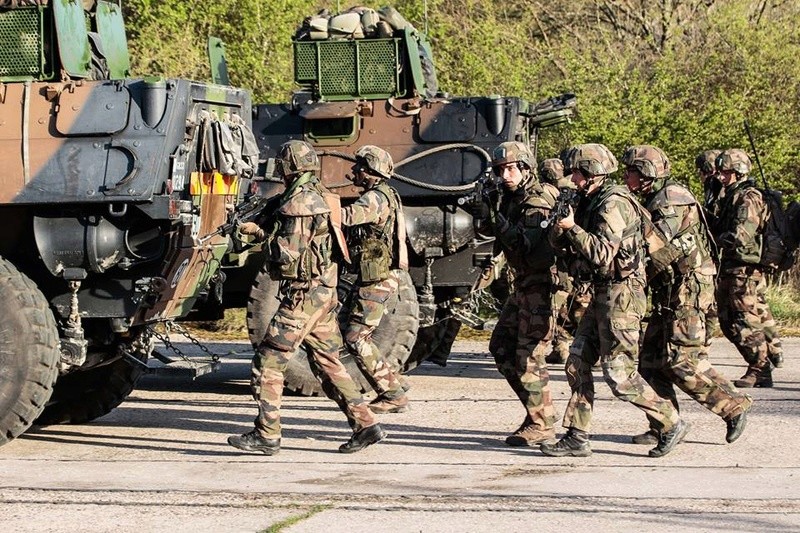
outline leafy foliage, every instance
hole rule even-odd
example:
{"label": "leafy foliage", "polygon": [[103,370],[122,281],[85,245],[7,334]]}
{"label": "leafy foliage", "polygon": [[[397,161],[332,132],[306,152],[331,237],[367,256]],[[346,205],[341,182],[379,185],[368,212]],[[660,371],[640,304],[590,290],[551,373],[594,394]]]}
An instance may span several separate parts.
{"label": "leafy foliage", "polygon": [[[421,30],[426,26],[433,45],[441,88],[452,94],[508,94],[538,100],[566,90],[579,96],[580,116],[570,128],[556,128],[545,136],[540,153],[548,155],[576,142],[603,142],[619,155],[626,145],[644,143],[660,145],[671,157],[674,175],[699,189],[693,166],[695,154],[710,148],[741,147],[751,151],[741,123],[747,118],[758,144],[759,155],[772,184],[796,198],[800,192],[797,178],[800,170],[800,35],[796,29],[800,3],[790,0],[673,0],[665,3],[642,0],[507,0],[501,3],[484,0],[400,0],[393,5]],[[326,8],[336,12],[338,2],[301,0],[230,0],[226,2],[201,2],[194,0],[127,0],[126,7],[133,67],[137,74],[157,74],[209,79],[204,42],[209,34],[221,37],[226,43],[232,83],[253,90],[254,102],[285,101],[293,87],[291,36],[304,17]]]}

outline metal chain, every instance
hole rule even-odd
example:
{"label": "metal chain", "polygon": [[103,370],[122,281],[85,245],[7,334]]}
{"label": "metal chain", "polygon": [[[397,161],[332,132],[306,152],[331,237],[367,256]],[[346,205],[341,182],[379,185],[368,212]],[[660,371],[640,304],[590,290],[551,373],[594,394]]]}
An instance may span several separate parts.
{"label": "metal chain", "polygon": [[220,356],[212,352],[195,338],[183,327],[171,321],[164,322],[166,331],[165,334],[161,334],[152,327],[148,328],[151,334],[164,344],[165,347],[173,352],[182,359],[195,365],[195,361],[191,360],[185,353],[172,342],[169,336],[170,328],[188,338],[191,343],[210,356],[210,359],[214,362],[219,362]]}

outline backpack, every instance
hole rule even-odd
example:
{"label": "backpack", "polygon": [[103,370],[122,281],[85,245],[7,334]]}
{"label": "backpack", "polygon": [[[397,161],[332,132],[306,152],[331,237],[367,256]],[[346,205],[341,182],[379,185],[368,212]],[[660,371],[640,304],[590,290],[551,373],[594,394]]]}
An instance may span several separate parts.
{"label": "backpack", "polygon": [[785,271],[790,269],[796,261],[799,242],[800,204],[792,202],[787,210],[784,210],[781,191],[770,189],[759,189],[767,207],[767,218],[764,224],[761,256],[759,264],[776,271]]}

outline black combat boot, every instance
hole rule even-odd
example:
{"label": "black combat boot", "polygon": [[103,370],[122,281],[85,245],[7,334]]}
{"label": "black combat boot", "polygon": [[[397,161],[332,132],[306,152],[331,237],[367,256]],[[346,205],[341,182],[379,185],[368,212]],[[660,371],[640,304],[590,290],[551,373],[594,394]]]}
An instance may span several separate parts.
{"label": "black combat boot", "polygon": [[587,433],[570,428],[565,436],[554,444],[548,443],[541,444],[540,449],[543,454],[548,456],[557,457],[571,456],[574,457],[587,457],[592,455],[592,452]]}
{"label": "black combat boot", "polygon": [[739,438],[745,429],[747,418],[747,411],[742,411],[741,413],[727,420],[726,421],[727,427],[726,440],[728,443],[732,443]]}
{"label": "black combat boot", "polygon": [[373,425],[353,433],[348,441],[339,447],[340,453],[355,453],[365,448],[370,445],[381,441],[386,438],[387,434],[378,423]]}
{"label": "black combat boot", "polygon": [[777,353],[771,353],[768,355],[768,359],[775,368],[782,368],[784,364],[784,357],[782,351]]}
{"label": "black combat boot", "polygon": [[753,387],[764,388],[769,388],[773,387],[771,368],[768,362],[762,367],[758,368],[754,367],[749,367],[746,373],[739,379],[734,381],[734,386],[741,388],[749,388]]}
{"label": "black combat boot", "polygon": [[268,455],[273,455],[279,453],[281,438],[269,439],[262,437],[256,429],[240,436],[230,436],[227,440],[228,444],[241,450],[248,451],[258,451]]}
{"label": "black combat boot", "polygon": [[649,455],[652,457],[661,457],[671,452],[685,437],[689,430],[690,425],[682,419],[681,418],[669,432],[661,432],[657,446],[649,451]]}

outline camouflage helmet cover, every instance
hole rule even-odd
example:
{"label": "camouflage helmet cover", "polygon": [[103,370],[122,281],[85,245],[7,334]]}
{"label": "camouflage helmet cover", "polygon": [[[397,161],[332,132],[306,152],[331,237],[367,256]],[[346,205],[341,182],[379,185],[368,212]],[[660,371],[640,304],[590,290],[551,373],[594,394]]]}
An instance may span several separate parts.
{"label": "camouflage helmet cover", "polygon": [[577,169],[592,176],[603,176],[608,175],[614,172],[618,169],[618,162],[616,158],[606,146],[602,144],[589,143],[576,146],[570,149],[566,157],[566,163],[565,167],[570,171]]}
{"label": "camouflage helmet cover", "polygon": [[712,174],[716,172],[715,161],[716,159],[723,151],[715,149],[713,150],[707,150],[701,153],[696,157],[695,162],[696,168],[705,174]]}
{"label": "camouflage helmet cover", "polygon": [[622,163],[627,167],[631,167],[636,169],[648,180],[653,180],[659,178],[667,178],[670,174],[671,166],[669,160],[666,155],[660,148],[650,145],[636,145],[627,148],[622,157]]}
{"label": "camouflage helmet cover", "polygon": [[530,169],[534,168],[533,160],[533,156],[529,147],[524,143],[516,141],[510,141],[499,144],[493,151],[491,164],[494,168],[505,164],[519,162],[524,164]]}
{"label": "camouflage helmet cover", "polygon": [[541,180],[554,185],[564,178],[564,166],[562,160],[555,158],[550,158],[542,161],[539,166],[539,173]]}
{"label": "camouflage helmet cover", "polygon": [[292,140],[283,144],[279,149],[276,161],[278,172],[284,176],[289,176],[300,173],[310,171],[318,171],[320,168],[319,160],[316,152],[310,144],[304,141],[296,140]]}
{"label": "camouflage helmet cover", "polygon": [[752,167],[752,163],[746,152],[740,149],[726,149],[716,158],[715,163],[716,169],[719,171],[733,171],[740,175],[748,175]]}
{"label": "camouflage helmet cover", "polygon": [[379,147],[372,145],[366,145],[359,148],[354,154],[358,162],[363,163],[367,168],[368,173],[386,179],[390,179],[394,172],[394,164],[391,155],[385,150]]}

